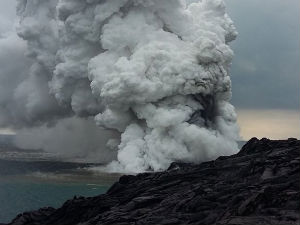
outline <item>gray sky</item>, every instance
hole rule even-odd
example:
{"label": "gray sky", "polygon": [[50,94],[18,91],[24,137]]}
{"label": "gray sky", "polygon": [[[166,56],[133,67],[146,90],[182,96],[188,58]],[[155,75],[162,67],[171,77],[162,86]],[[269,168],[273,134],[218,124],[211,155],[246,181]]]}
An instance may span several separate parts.
{"label": "gray sky", "polygon": [[243,0],[225,0],[227,5],[227,9],[230,16],[234,21],[239,33],[238,39],[231,44],[235,52],[232,69],[233,98],[232,101],[236,108],[259,109],[299,109],[300,83],[300,46],[300,0],[253,0],[249,1]]}
{"label": "gray sky", "polygon": [[15,18],[15,11],[16,1],[14,0],[0,0],[0,37],[2,32],[8,30],[11,26],[12,28]]}

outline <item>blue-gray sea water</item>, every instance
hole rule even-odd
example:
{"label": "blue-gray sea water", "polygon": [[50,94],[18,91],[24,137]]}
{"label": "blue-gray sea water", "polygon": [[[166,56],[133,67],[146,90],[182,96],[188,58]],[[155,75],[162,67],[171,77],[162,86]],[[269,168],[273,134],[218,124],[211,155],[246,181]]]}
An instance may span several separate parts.
{"label": "blue-gray sea water", "polygon": [[107,190],[108,186],[106,185],[89,185],[85,183],[51,183],[28,181],[11,180],[9,181],[1,181],[0,186],[0,202],[1,200],[0,221],[3,223],[9,222],[18,214],[25,211],[35,210],[41,207],[49,206],[56,207],[61,206],[64,201],[71,198],[75,195],[88,196],[94,196],[103,193]]}
{"label": "blue-gray sea water", "polygon": [[[113,174],[92,172],[85,168],[91,165],[87,164],[65,162],[41,160],[37,159],[31,160],[24,158],[13,157],[6,152],[0,151],[0,223],[6,223],[12,220],[18,214],[22,212],[34,210],[47,206],[58,207],[62,205],[65,201],[75,196],[95,196],[106,192],[109,187],[118,179],[119,175]],[[22,157],[27,155],[22,153]]]}

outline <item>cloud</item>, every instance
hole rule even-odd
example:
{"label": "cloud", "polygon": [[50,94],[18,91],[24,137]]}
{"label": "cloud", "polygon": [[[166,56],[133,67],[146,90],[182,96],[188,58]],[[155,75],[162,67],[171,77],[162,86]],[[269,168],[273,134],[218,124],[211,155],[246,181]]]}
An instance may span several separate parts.
{"label": "cloud", "polygon": [[[97,125],[122,132],[120,145],[116,146],[114,141],[108,142],[118,148],[117,162],[123,169],[133,172],[165,169],[173,161],[181,160],[197,162],[214,158],[221,154],[229,154],[237,150],[238,129],[236,125],[236,115],[233,107],[229,102],[231,95],[231,84],[228,71],[233,55],[228,43],[235,39],[236,33],[233,23],[225,11],[223,0],[206,0],[187,6],[184,1],[178,0],[161,1],[121,0],[93,1],[71,0],[19,0],[17,10],[20,20],[17,30],[18,36],[25,41],[10,37],[4,40],[11,47],[1,53],[4,57],[13,47],[13,43],[20,43],[19,49],[11,59],[14,63],[8,63],[9,69],[2,71],[1,76],[4,95],[0,102],[1,108],[0,126],[26,127],[23,135],[32,133],[41,140],[47,140],[46,136],[55,137],[54,133],[59,133],[67,140],[71,141],[65,128],[61,127],[71,117],[95,118]],[[12,67],[18,61],[17,56],[25,63],[22,68]],[[51,146],[39,144],[50,151]],[[3,86],[7,83],[12,83],[8,88]],[[23,60],[25,52],[29,59]],[[75,149],[72,144],[68,149]],[[34,138],[25,137],[30,141]],[[46,137],[39,137],[39,133]]]}
{"label": "cloud", "polygon": [[[236,150],[235,141],[238,137],[235,112],[229,101],[231,97],[231,83],[228,72],[233,54],[228,44],[236,35],[235,29],[225,10],[223,2],[218,0],[204,0],[186,7],[183,1],[175,0],[170,1],[115,0],[103,1],[57,0],[49,1],[19,0],[18,11],[20,22],[17,33],[22,40],[13,32],[7,32],[14,18],[9,16],[0,26],[7,34],[2,33],[0,44],[0,126],[27,127],[23,134],[33,134],[29,140],[39,133],[44,134],[39,144],[49,150],[62,148],[64,144],[52,147],[42,143],[52,143],[56,138],[55,133],[66,134],[66,140],[72,140],[66,128],[72,123],[91,129],[90,120],[73,121],[74,115],[87,118],[95,117],[97,125],[123,132],[117,156],[119,166],[129,171],[158,170],[166,168],[172,160],[180,160],[197,162],[213,158],[221,154],[229,154]],[[274,0],[246,2],[228,0],[229,9],[235,19],[241,35],[237,44],[231,44],[236,51],[237,63],[232,67],[234,96],[233,101],[240,108],[295,108],[299,106],[299,36],[298,32],[299,19],[295,20],[295,15],[299,15],[299,7],[295,1],[290,5]],[[105,132],[95,131],[97,136],[91,135],[90,144],[98,137],[106,136]],[[85,138],[76,133],[76,128],[69,132],[79,139]],[[68,146],[67,151],[74,148],[76,141]],[[116,142],[110,140],[110,144],[116,148]],[[3,4],[13,5],[6,0]],[[74,150],[75,155],[83,152]],[[90,148],[86,145],[80,148]]]}

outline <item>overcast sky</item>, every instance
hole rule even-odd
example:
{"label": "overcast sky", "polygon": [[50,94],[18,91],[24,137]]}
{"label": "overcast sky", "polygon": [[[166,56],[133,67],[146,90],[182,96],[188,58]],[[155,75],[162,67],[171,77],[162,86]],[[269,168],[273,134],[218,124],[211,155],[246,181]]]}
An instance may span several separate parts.
{"label": "overcast sky", "polygon": [[[233,90],[233,97],[232,102],[239,114],[240,124],[242,128],[242,136],[247,139],[255,134],[257,136],[266,136],[278,138],[293,136],[300,137],[299,125],[300,81],[300,0],[294,0],[225,0],[228,13],[235,23],[239,34],[238,39],[231,44],[235,54],[231,71]],[[15,0],[0,0],[0,36],[7,29],[12,28],[15,18]],[[270,123],[274,123],[274,120],[261,120],[273,116],[268,114],[270,109],[278,111],[275,117],[278,130],[285,124],[291,124],[281,133],[273,136]],[[265,131],[260,135],[261,129],[252,131],[248,131],[245,126],[257,123],[261,125],[270,127],[269,132]],[[286,116],[285,111],[289,111],[294,116]],[[295,119],[291,123],[291,118]]]}
{"label": "overcast sky", "polygon": [[15,20],[15,11],[16,1],[14,0],[0,0],[0,37],[2,33],[12,28],[13,24]]}
{"label": "overcast sky", "polygon": [[232,69],[233,97],[232,102],[237,108],[282,109],[299,109],[300,97],[299,87],[300,83],[300,20],[300,0],[253,0],[249,1],[243,0],[226,0],[228,13],[234,21],[239,33],[238,39],[231,45],[235,52]]}

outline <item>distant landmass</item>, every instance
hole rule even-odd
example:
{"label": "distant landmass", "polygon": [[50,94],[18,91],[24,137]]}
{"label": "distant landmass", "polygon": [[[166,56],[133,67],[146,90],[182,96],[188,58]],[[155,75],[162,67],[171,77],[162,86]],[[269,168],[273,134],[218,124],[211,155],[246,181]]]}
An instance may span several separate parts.
{"label": "distant landmass", "polygon": [[25,161],[59,161],[60,159],[58,155],[53,153],[46,152],[42,149],[29,149],[21,148],[17,146],[15,141],[16,137],[15,135],[7,135],[1,134],[0,137],[0,160],[4,160]]}

